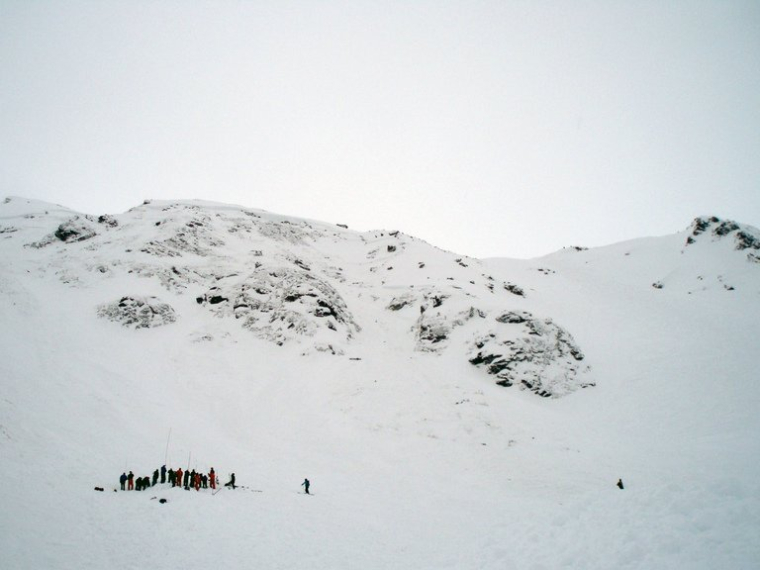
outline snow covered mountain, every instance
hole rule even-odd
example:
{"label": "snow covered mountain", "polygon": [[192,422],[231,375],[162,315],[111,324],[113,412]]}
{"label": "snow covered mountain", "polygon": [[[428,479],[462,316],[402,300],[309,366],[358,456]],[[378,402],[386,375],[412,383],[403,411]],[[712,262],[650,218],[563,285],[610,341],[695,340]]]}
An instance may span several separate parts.
{"label": "snow covered mountain", "polygon": [[[209,565],[273,568],[675,568],[756,567],[760,557],[754,538],[760,529],[760,486],[752,478],[760,456],[756,359],[760,329],[760,231],[716,217],[697,218],[684,232],[593,249],[570,248],[536,260],[474,259],[448,252],[397,231],[355,232],[346,227],[216,203],[149,201],[121,215],[93,217],[21,197],[0,202],[0,283],[1,347],[0,447],[3,485],[0,548],[13,568],[192,567]],[[247,490],[191,493],[158,485],[145,494],[113,492],[124,469],[147,475],[166,464],[235,474]],[[297,494],[304,475],[312,480],[313,499]],[[627,489],[614,487],[621,476]]]}

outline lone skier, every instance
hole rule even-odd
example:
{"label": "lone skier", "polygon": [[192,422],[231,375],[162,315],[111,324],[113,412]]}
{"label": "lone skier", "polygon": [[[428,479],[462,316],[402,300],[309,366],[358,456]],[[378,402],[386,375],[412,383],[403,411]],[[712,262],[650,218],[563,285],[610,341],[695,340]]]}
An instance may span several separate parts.
{"label": "lone skier", "polygon": [[305,489],[305,494],[309,494],[310,482],[306,477],[304,481],[302,484],[302,485]]}
{"label": "lone skier", "polygon": [[622,479],[619,479],[617,483],[618,488],[622,490],[624,489],[624,485],[623,484]]}
{"label": "lone skier", "polygon": [[225,484],[226,487],[230,487],[231,489],[235,489],[235,474],[233,473],[232,472],[231,477],[229,482]]}

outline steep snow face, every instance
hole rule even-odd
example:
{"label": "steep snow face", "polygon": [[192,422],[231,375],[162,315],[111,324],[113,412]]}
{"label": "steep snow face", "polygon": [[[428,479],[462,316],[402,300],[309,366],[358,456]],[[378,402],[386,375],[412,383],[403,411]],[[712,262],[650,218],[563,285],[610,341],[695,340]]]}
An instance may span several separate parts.
{"label": "steep snow face", "polygon": [[[691,230],[594,249],[571,248],[536,260],[477,260],[459,256],[395,231],[357,233],[332,225],[219,204],[150,202],[119,216],[88,217],[57,206],[14,198],[0,205],[0,481],[0,551],[7,568],[134,568],[249,567],[301,569],[582,568],[755,568],[760,557],[760,484],[757,480],[760,393],[755,355],[760,334],[760,268],[732,238],[703,233],[686,247]],[[163,464],[207,472],[213,466],[224,482],[232,471],[244,489],[186,491],[159,484],[145,492],[118,492],[122,471],[148,476]],[[311,479],[313,498],[302,495],[303,477]]]}
{"label": "steep snow face", "polygon": [[[495,317],[511,309],[521,308],[517,299],[525,295],[519,285],[485,275],[479,262],[444,252],[398,232],[371,232],[363,234],[318,222],[286,218],[259,211],[203,202],[175,203],[148,201],[123,215],[94,217],[60,211],[45,218],[50,209],[38,204],[32,208],[41,219],[31,228],[23,223],[25,214],[0,214],[24,231],[17,235],[5,230],[13,245],[43,252],[29,255],[43,272],[58,266],[61,280],[73,286],[101,290],[106,282],[118,280],[122,285],[118,300],[110,299],[93,308],[93,315],[141,328],[167,324],[196,315],[197,309],[169,297],[158,302],[154,284],[160,284],[170,295],[192,297],[200,307],[221,319],[231,319],[258,338],[280,345],[296,343],[303,353],[326,352],[344,356],[362,333],[361,304],[376,302],[389,309],[371,318],[385,321],[385,330],[394,330],[403,322],[416,351],[439,353],[446,350],[472,362],[472,346],[494,336]],[[581,387],[594,386],[589,365],[579,366],[563,350],[570,333],[553,325],[512,328],[508,340],[491,341],[489,359],[497,359],[502,367],[498,382],[502,386],[516,385],[546,397],[562,397]],[[18,209],[19,199],[12,199],[2,206]],[[210,335],[198,330],[192,338]],[[407,314],[419,311],[413,322]],[[514,341],[526,349],[514,349]]]}

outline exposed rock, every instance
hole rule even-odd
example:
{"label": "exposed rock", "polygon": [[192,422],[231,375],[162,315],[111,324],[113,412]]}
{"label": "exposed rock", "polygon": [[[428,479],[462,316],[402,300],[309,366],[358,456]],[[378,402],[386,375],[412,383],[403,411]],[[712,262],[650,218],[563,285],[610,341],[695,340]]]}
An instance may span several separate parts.
{"label": "exposed rock", "polygon": [[497,377],[497,384],[508,387],[517,384],[544,397],[561,397],[578,389],[595,385],[592,381],[581,378],[589,371],[589,367],[581,364],[585,357],[568,332],[548,319],[537,319],[529,313],[506,312],[494,320],[502,326],[488,334],[480,337],[474,342],[469,360],[472,365],[486,368],[488,373]]}
{"label": "exposed rock", "polygon": [[176,313],[172,307],[155,297],[126,296],[117,301],[112,303],[99,306],[97,312],[99,317],[108,319],[136,329],[143,328],[152,328],[176,322]]}
{"label": "exposed rock", "polygon": [[717,216],[696,218],[692,223],[692,229],[691,234],[687,237],[686,246],[691,245],[697,242],[695,238],[706,232],[712,227],[711,233],[714,237],[719,239],[734,234],[735,249],[739,250],[752,249],[760,249],[760,235],[752,229],[746,226],[742,230],[742,226],[731,220],[721,220]]}
{"label": "exposed rock", "polygon": [[91,238],[98,234],[93,230],[85,220],[77,216],[60,225],[56,230],[54,234],[57,239],[66,243],[71,243],[83,241]]}
{"label": "exposed rock", "polygon": [[760,237],[751,234],[745,231],[739,231],[736,235],[736,250],[753,249],[760,249]]}
{"label": "exposed rock", "polygon": [[118,227],[118,222],[113,216],[107,215],[101,215],[98,219],[98,223],[103,224],[109,227],[113,228]]}
{"label": "exposed rock", "polygon": [[408,294],[398,297],[394,297],[386,308],[392,311],[398,311],[405,307],[410,305],[416,302],[416,297],[412,294]]}
{"label": "exposed rock", "polygon": [[225,242],[218,238],[210,224],[209,217],[201,217],[190,220],[183,226],[173,228],[174,235],[164,240],[157,240],[151,241],[141,249],[142,252],[162,257],[179,257],[185,254],[192,254],[200,256],[208,256],[212,254],[212,248],[224,246]]}
{"label": "exposed rock", "polygon": [[513,294],[518,296],[525,297],[524,290],[520,287],[514,284],[510,283],[504,283],[503,286],[504,289]]}
{"label": "exposed rock", "polygon": [[327,282],[300,268],[284,267],[266,267],[262,265],[254,270],[250,275],[231,284],[223,284],[211,288],[202,296],[197,299],[198,303],[206,305],[219,316],[230,316],[240,320],[243,327],[255,333],[258,337],[281,345],[299,337],[314,337],[320,330],[338,334],[336,340],[348,341],[360,330],[341,295]]}

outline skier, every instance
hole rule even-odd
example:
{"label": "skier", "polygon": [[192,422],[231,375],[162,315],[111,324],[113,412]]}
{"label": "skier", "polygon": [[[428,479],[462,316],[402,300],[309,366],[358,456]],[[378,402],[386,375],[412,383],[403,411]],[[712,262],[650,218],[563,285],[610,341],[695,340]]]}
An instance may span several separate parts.
{"label": "skier", "polygon": [[302,484],[303,487],[304,485],[305,490],[305,494],[309,494],[310,481],[306,478]]}
{"label": "skier", "polygon": [[120,486],[122,491],[125,491],[125,485],[128,479],[126,474],[124,473],[123,472],[119,480],[120,482]]}
{"label": "skier", "polygon": [[134,490],[134,475],[132,471],[130,471],[127,478],[128,482],[128,490]]}
{"label": "skier", "polygon": [[229,482],[225,484],[226,487],[230,487],[231,489],[235,489],[235,474],[233,473],[232,472],[231,477]]}
{"label": "skier", "polygon": [[161,468],[161,477],[160,481],[162,485],[163,484],[166,482],[166,478],[167,470],[165,465],[164,464]]}
{"label": "skier", "polygon": [[624,485],[623,484],[622,479],[619,479],[617,483],[618,488],[622,490],[624,489]]}
{"label": "skier", "polygon": [[213,466],[210,470],[209,474],[209,478],[211,489],[215,490],[216,488],[216,476]]}
{"label": "skier", "polygon": [[152,486],[154,486],[158,483],[159,471],[160,470],[156,469],[153,474],[152,479]]}

